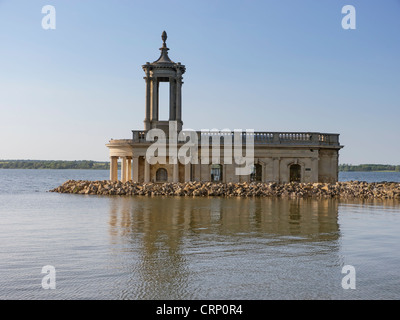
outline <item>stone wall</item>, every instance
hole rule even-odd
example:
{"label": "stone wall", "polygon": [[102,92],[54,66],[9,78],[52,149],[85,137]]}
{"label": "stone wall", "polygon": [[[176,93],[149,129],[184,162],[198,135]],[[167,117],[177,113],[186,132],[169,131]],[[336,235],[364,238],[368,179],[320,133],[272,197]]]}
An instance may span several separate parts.
{"label": "stone wall", "polygon": [[334,182],[338,180],[338,151],[330,149],[323,149],[319,151],[319,159],[318,168],[319,166],[318,175],[318,181],[321,182],[330,183]]}

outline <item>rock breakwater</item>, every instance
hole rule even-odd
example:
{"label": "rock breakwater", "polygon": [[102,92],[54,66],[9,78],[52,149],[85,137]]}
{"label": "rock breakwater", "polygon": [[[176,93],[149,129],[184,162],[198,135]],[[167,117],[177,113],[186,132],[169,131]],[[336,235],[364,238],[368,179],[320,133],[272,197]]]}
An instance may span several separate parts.
{"label": "rock breakwater", "polygon": [[172,183],[136,183],[131,181],[124,183],[119,181],[113,182],[108,180],[98,181],[76,180],[68,180],[60,186],[49,191],[51,192],[93,195],[152,196],[189,196],[193,197],[200,196],[239,197],[284,197],[295,198],[299,197],[304,198],[308,197],[317,198],[351,198],[374,199],[400,199],[400,183],[394,182],[382,182],[370,183],[359,181],[338,182],[334,184],[322,183],[289,183],[285,184],[271,183],[249,183],[245,182],[239,183],[222,183],[200,182]]}

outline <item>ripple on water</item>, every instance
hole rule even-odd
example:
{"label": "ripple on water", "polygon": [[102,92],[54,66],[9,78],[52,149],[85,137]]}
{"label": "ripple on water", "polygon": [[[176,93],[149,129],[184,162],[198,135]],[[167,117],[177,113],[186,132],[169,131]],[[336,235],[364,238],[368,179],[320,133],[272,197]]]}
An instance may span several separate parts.
{"label": "ripple on water", "polygon": [[[22,193],[0,191],[0,271],[0,299],[320,299],[400,299],[398,267],[400,263],[399,242],[400,205],[393,202],[381,202],[318,200],[181,198],[124,197],[87,197],[28,191],[23,186]],[[69,178],[66,172],[50,178],[37,177],[25,172],[9,180],[23,184],[26,179],[36,180],[32,190],[46,190],[58,185]],[[343,291],[341,269],[344,264],[354,265],[357,271],[357,290]],[[47,264],[56,267],[57,290],[43,290],[41,268]]]}

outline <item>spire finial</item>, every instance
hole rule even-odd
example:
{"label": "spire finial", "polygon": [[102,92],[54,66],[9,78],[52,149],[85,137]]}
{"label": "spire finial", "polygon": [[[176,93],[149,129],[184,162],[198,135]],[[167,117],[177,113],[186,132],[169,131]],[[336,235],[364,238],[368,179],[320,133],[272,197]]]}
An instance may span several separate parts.
{"label": "spire finial", "polygon": [[160,48],[161,54],[158,60],[154,61],[156,62],[163,63],[173,63],[168,56],[168,51],[169,49],[166,44],[167,36],[166,30],[165,32],[164,30],[161,37],[163,41],[162,47]]}
{"label": "spire finial", "polygon": [[166,45],[167,35],[166,31],[163,31],[163,32],[161,37],[163,41],[163,45],[165,48]]}

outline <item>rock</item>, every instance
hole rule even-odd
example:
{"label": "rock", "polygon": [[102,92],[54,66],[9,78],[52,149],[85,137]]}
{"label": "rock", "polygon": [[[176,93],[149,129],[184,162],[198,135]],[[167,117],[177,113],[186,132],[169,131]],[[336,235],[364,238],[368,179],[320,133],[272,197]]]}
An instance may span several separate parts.
{"label": "rock", "polygon": [[157,196],[161,195],[166,196],[195,196],[242,197],[277,197],[300,198],[310,197],[319,198],[350,198],[373,199],[400,199],[400,183],[389,182],[373,183],[369,183],[361,181],[337,182],[333,184],[323,183],[295,183],[279,184],[274,182],[270,183],[249,183],[245,182],[239,183],[222,183],[200,182],[174,183],[166,183],[162,184],[150,183],[142,184],[129,181],[125,183],[119,182],[113,182],[105,180],[99,181],[68,180],[60,186],[50,190],[50,192],[98,195],[138,195]]}
{"label": "rock", "polygon": [[329,187],[330,186],[326,185],[321,188],[321,189],[327,192],[329,192]]}

